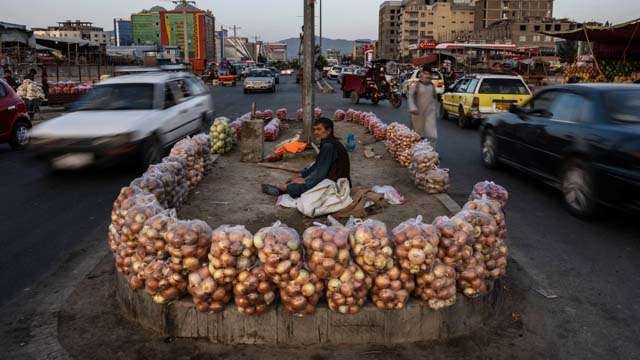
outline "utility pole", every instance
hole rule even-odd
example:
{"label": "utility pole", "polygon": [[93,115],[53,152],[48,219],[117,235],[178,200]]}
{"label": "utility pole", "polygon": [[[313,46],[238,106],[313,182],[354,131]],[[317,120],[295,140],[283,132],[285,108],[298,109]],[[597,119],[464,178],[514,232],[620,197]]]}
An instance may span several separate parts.
{"label": "utility pole", "polygon": [[224,50],[225,40],[224,36],[225,30],[223,25],[220,25],[220,43],[221,41],[220,48],[220,55],[219,63],[224,57]]}
{"label": "utility pole", "polygon": [[322,44],[323,40],[322,36],[322,0],[319,0],[319,39],[320,55],[322,55]]}
{"label": "utility pole", "polygon": [[311,143],[312,125],[314,115],[313,111],[314,107],[314,63],[315,23],[315,0],[302,0],[304,11],[303,46],[303,77],[302,86],[303,108],[303,135],[302,140],[308,143]]}

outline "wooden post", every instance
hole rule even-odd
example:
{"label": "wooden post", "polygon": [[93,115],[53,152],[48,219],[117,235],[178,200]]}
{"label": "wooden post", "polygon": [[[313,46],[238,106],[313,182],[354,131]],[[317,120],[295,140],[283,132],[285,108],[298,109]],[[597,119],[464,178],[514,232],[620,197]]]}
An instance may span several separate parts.
{"label": "wooden post", "polygon": [[244,123],[240,131],[240,140],[241,162],[252,162],[254,163],[261,162],[264,157],[264,146],[263,135],[264,121],[261,119],[253,119]]}
{"label": "wooden post", "polygon": [[310,144],[312,133],[312,127],[314,112],[314,68],[315,18],[315,0],[303,0],[304,8],[304,22],[303,45],[303,78],[302,85],[303,107],[303,133],[302,140]]}

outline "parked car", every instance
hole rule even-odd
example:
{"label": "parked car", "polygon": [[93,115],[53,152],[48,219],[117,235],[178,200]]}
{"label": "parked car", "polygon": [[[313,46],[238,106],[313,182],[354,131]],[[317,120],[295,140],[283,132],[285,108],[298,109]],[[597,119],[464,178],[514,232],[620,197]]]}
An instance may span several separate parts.
{"label": "parked car", "polygon": [[26,104],[4,80],[0,80],[0,142],[7,142],[15,150],[22,150],[29,144],[30,138],[30,134],[29,130],[32,126],[27,110]]}
{"label": "parked car", "polygon": [[269,67],[268,69],[272,71],[275,81],[276,84],[279,84],[279,77],[280,73],[279,70],[274,67]]}
{"label": "parked car", "polygon": [[482,150],[482,160],[485,166],[493,168],[502,163],[522,170],[553,185],[562,191],[564,204],[571,213],[581,217],[589,217],[595,214],[599,205],[603,204],[640,209],[640,85],[591,84],[551,86],[542,90],[522,106],[512,105],[510,111],[490,117],[481,128]]}
{"label": "parked car", "polygon": [[327,76],[330,79],[337,79],[342,70],[342,67],[340,66],[334,66],[328,71]]}
{"label": "parked car", "polygon": [[214,108],[213,99],[208,87],[199,79],[191,74],[157,72],[144,74],[118,77],[101,82],[74,104],[70,112],[36,126],[32,129],[32,142],[34,150],[39,157],[46,160],[56,169],[67,168],[73,169],[93,165],[104,165],[119,159],[136,159],[145,167],[160,160],[167,150],[180,139],[206,130],[214,116]]}
{"label": "parked car", "polygon": [[478,74],[463,77],[454,84],[442,97],[442,101],[445,117],[453,116],[457,118],[459,126],[463,128],[478,124],[490,115],[508,111],[512,104],[521,105],[531,97],[531,91],[520,76],[512,75]]}
{"label": "parked car", "polygon": [[[435,88],[437,95],[440,96],[444,94],[445,90],[445,85],[444,78],[441,72],[436,69],[431,70],[432,82]],[[406,96],[411,85],[419,81],[420,73],[423,71],[420,69],[415,69],[411,74],[402,84],[401,89],[402,96]]]}
{"label": "parked car", "polygon": [[276,92],[276,87],[275,78],[271,70],[263,68],[255,68],[250,71],[244,81],[244,94],[255,91],[259,91]]}

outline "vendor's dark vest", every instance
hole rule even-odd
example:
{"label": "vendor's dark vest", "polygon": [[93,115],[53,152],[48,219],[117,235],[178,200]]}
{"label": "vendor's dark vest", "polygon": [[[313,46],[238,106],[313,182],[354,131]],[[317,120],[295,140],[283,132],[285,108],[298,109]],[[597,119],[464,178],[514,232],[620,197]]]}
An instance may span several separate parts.
{"label": "vendor's dark vest", "polygon": [[332,137],[333,138],[326,139],[333,144],[337,152],[337,157],[336,161],[332,164],[328,174],[328,178],[333,181],[336,181],[341,178],[347,178],[351,184],[350,173],[350,164],[349,155],[346,149],[342,143],[336,138]]}

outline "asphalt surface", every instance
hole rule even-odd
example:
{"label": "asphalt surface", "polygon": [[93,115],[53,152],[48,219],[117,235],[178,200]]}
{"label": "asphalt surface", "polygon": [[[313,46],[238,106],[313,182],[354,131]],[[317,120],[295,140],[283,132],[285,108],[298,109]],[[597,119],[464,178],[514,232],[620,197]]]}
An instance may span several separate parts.
{"label": "asphalt surface", "polygon": [[[463,204],[475,182],[487,179],[500,183],[510,191],[507,213],[509,232],[508,240],[513,257],[527,269],[535,280],[530,286],[530,305],[543,310],[545,335],[554,351],[562,358],[624,359],[637,358],[640,353],[640,273],[637,268],[640,255],[640,228],[634,216],[607,211],[604,219],[594,222],[584,222],[569,215],[561,206],[559,194],[554,190],[511,169],[487,170],[481,165],[479,154],[479,138],[477,130],[460,130],[453,121],[440,121],[438,150],[442,165],[451,171],[451,195],[459,204]],[[0,145],[0,197],[4,205],[0,208],[0,250],[3,255],[0,259],[0,286],[4,291],[0,293],[0,306],[22,292],[54,270],[88,239],[95,237],[97,229],[104,229],[112,202],[118,190],[137,175],[138,170],[118,167],[101,171],[50,174],[45,166],[32,162],[27,153],[9,151],[8,146]],[[299,87],[291,78],[283,77],[276,93],[243,95],[241,87],[215,89],[216,113],[232,119],[248,111],[253,102],[261,109],[287,107],[292,118],[300,103]],[[394,110],[386,101],[374,107],[364,99],[362,104],[354,106],[338,92],[331,94],[317,94],[316,102],[330,118],[337,108],[353,108],[374,112],[386,122],[408,122],[406,105]]]}

